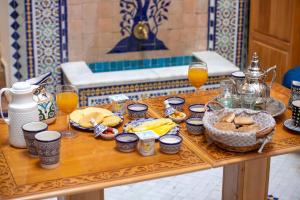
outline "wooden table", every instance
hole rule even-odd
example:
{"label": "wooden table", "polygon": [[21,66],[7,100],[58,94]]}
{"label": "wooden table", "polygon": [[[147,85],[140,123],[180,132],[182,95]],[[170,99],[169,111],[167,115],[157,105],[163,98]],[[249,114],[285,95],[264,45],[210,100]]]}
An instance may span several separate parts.
{"label": "wooden table", "polygon": [[[277,125],[273,141],[266,146],[262,155],[255,152],[249,153],[234,153],[222,150],[213,145],[207,145],[204,136],[193,136],[188,134],[184,124],[181,124],[181,134],[185,140],[180,153],[175,155],[167,155],[160,152],[157,145],[156,155],[149,157],[142,157],[137,152],[127,153],[118,152],[115,148],[114,141],[95,140],[92,135],[81,131],[75,139],[62,139],[61,154],[61,163],[58,168],[51,170],[39,168],[38,159],[28,157],[26,149],[16,149],[8,145],[7,136],[7,126],[1,122],[0,127],[0,199],[12,199],[16,198],[33,199],[55,196],[68,196],[68,199],[103,199],[103,189],[108,187],[131,183],[207,169],[214,167],[224,166],[223,189],[223,200],[239,200],[266,199],[268,184],[270,161],[271,156],[292,152],[300,150],[300,136],[286,130],[282,126],[284,120],[291,117],[291,113],[288,109],[284,114],[276,119]],[[163,112],[163,100],[167,97],[157,97],[157,98],[141,100],[149,105],[148,117],[160,117]],[[190,103],[204,103],[217,95],[217,91],[207,91],[198,96],[191,94],[180,95],[186,98],[185,112],[187,107]],[[275,83],[271,95],[287,103],[290,91]],[[59,116],[55,123],[49,126],[49,130],[61,130],[66,129],[65,116]],[[124,123],[129,122],[126,114]],[[103,107],[110,108],[109,104]]]}

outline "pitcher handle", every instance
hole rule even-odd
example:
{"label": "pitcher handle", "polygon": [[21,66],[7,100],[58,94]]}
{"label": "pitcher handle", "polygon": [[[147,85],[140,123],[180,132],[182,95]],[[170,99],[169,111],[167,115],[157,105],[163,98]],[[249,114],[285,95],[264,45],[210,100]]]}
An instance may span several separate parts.
{"label": "pitcher handle", "polygon": [[8,88],[2,88],[0,91],[0,112],[1,116],[5,123],[9,124],[9,119],[4,117],[2,107],[2,96],[4,92],[9,91],[11,90]]}
{"label": "pitcher handle", "polygon": [[272,88],[272,85],[276,78],[276,70],[277,66],[275,64],[273,67],[269,68],[266,72],[267,75],[270,71],[273,71],[273,74],[272,79],[269,85],[270,89]]}

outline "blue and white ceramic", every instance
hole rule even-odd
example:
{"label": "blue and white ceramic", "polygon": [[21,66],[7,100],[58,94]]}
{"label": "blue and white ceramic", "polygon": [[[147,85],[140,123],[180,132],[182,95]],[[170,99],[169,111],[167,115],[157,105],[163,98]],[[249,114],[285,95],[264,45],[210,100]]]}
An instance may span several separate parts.
{"label": "blue and white ceramic", "polygon": [[300,127],[300,100],[294,100],[296,101],[292,101],[292,117],[294,124],[294,126]]}
{"label": "blue and white ceramic", "polygon": [[148,107],[146,104],[138,103],[132,103],[127,106],[129,118],[133,119],[144,118],[145,118],[147,113]]}
{"label": "blue and white ceramic", "polygon": [[203,133],[204,131],[204,126],[202,120],[202,116],[201,118],[191,117],[193,118],[188,118],[186,121],[186,126],[188,133],[195,135],[199,135]]}
{"label": "blue and white ceramic", "polygon": [[[156,118],[142,118],[140,119],[139,119],[131,121],[128,123],[124,125],[123,130],[126,130],[126,127],[130,125],[131,126],[136,127],[147,121],[150,121],[158,119]],[[178,135],[180,130],[179,126],[177,125],[167,133],[165,134],[168,135]],[[158,136],[154,139],[158,139],[161,137],[157,135]]]}
{"label": "blue and white ceramic", "polygon": [[138,136],[136,134],[132,133],[121,133],[123,134],[118,134],[115,138],[116,143],[116,147],[119,151],[124,152],[131,152],[135,150],[138,142]]}
{"label": "blue and white ceramic", "polygon": [[295,126],[293,120],[294,119],[287,119],[284,123],[284,127],[290,130],[300,134],[300,127]]}
{"label": "blue and white ceramic", "polygon": [[23,132],[26,143],[28,150],[29,155],[33,157],[37,157],[38,156],[38,152],[35,143],[35,135],[40,132],[45,131],[48,129],[48,125],[46,123],[40,122],[31,122],[24,124],[22,127]]}
{"label": "blue and white ceramic", "polygon": [[190,117],[203,118],[205,111],[205,104],[193,104],[189,106]]}
{"label": "blue and white ceramic", "polygon": [[[82,131],[92,132],[94,131],[94,127],[88,128],[87,128],[80,126],[81,125],[77,123],[71,120],[70,119],[70,124],[73,128],[78,129]],[[114,115],[115,115],[121,118],[121,119],[120,123],[115,126],[115,127],[118,126],[123,123],[124,119],[124,118],[121,114],[117,113],[114,113]]]}
{"label": "blue and white ceramic", "polygon": [[164,135],[159,139],[160,145],[160,151],[167,154],[175,154],[179,152],[181,147],[182,141],[183,140],[181,136],[177,135]]}
{"label": "blue and white ceramic", "polygon": [[300,82],[298,81],[292,81],[291,88],[291,94],[289,100],[289,106],[291,109],[292,105],[292,101],[299,100],[300,100]]}
{"label": "blue and white ceramic", "polygon": [[55,131],[44,131],[37,133],[35,136],[35,142],[40,160],[40,164],[42,168],[51,169],[55,168],[59,165],[60,157],[60,151],[61,135],[59,132]]}
{"label": "blue and white ceramic", "polygon": [[168,101],[169,105],[170,105],[175,109],[179,111],[183,111],[183,107],[185,102],[185,99],[177,96],[173,96],[175,97],[170,97],[166,99]]}

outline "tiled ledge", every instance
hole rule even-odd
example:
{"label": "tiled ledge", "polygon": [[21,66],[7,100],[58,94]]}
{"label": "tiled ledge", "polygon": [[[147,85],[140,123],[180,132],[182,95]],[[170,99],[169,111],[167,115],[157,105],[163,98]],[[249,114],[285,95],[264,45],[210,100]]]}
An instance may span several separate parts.
{"label": "tiled ledge", "polygon": [[[140,69],[136,70],[127,70],[121,71],[107,72],[93,73],[90,69],[85,62],[70,62],[62,64],[62,69],[65,77],[70,84],[75,85],[78,89],[82,88],[110,86],[129,84],[172,80],[183,79],[187,78],[188,66],[181,66],[161,68]],[[214,52],[210,51],[199,52],[193,53],[194,56],[202,60],[207,63],[209,76],[220,76],[229,75],[233,72],[239,70],[236,66],[218,54]]]}

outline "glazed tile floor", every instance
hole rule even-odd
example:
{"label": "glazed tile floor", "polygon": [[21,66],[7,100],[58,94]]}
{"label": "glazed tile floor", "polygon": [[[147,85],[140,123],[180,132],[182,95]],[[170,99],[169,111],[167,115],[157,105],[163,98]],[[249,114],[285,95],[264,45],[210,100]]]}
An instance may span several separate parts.
{"label": "glazed tile floor", "polygon": [[[133,184],[110,188],[105,190],[105,200],[185,200],[221,200],[222,180],[222,168],[218,168],[209,170],[192,173],[178,176],[148,181]],[[297,153],[274,157],[271,160],[271,169],[270,176],[269,193],[276,197],[279,197],[279,200],[300,200],[300,152]]]}
{"label": "glazed tile floor", "polygon": [[[221,200],[222,180],[222,168],[217,168],[209,170],[197,172],[171,177],[159,179],[110,188],[105,190],[105,200],[185,200]],[[269,194],[279,198],[279,200],[300,200],[300,152],[271,158],[271,167],[269,189]],[[55,198],[51,198],[50,200],[55,200]]]}

